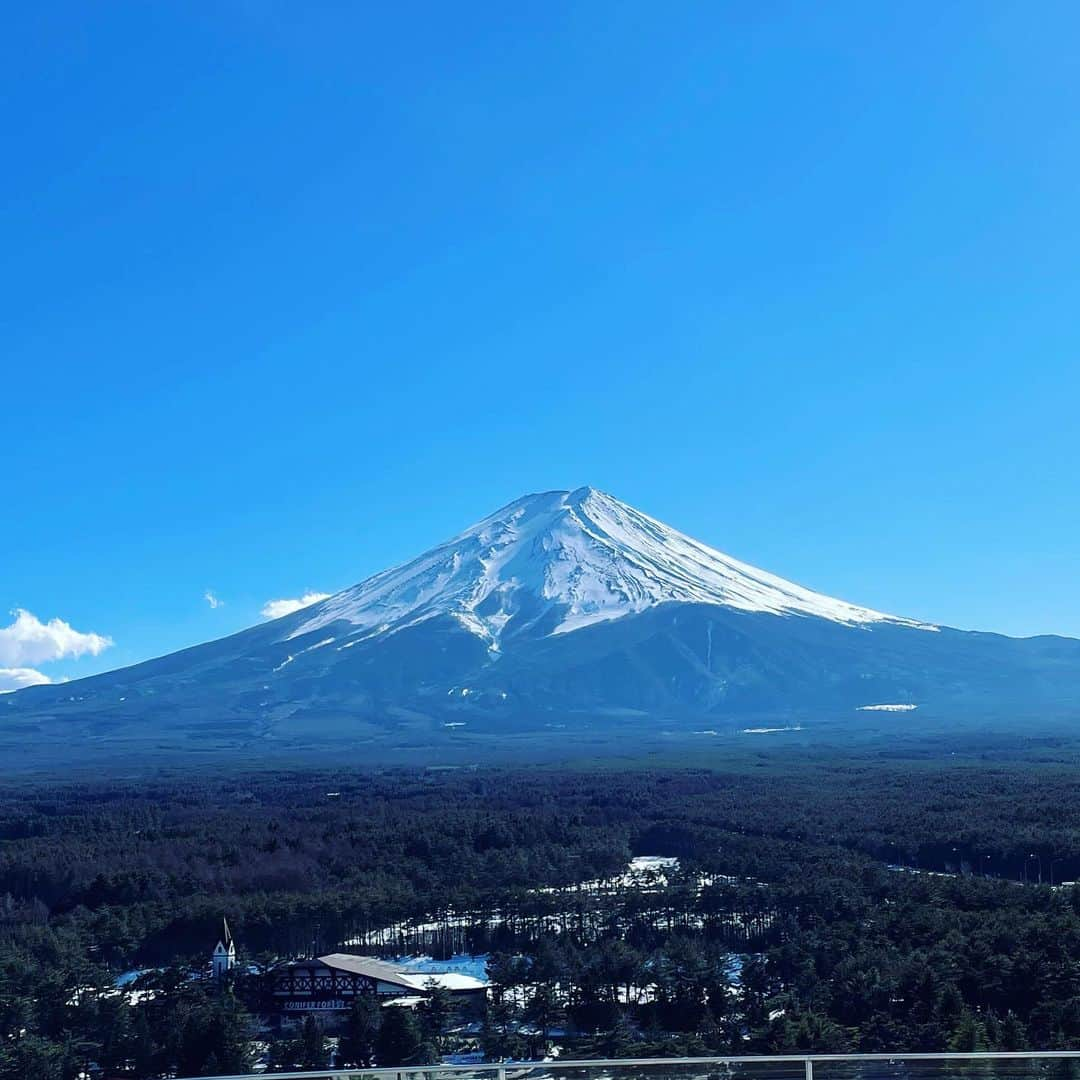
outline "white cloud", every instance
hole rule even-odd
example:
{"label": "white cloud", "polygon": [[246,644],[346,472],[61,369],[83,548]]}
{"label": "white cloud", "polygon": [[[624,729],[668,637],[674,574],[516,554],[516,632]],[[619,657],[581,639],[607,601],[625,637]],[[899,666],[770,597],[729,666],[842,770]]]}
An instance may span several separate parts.
{"label": "white cloud", "polygon": [[308,592],[298,598],[287,598],[271,600],[266,603],[261,610],[261,614],[268,619],[276,619],[302,609],[320,601],[327,599],[330,594],[319,592]]}
{"label": "white cloud", "polygon": [[218,598],[212,590],[207,590],[204,594],[204,598],[212,610],[224,606],[224,601]]}
{"label": "white cloud", "polygon": [[43,673],[32,668],[17,667],[19,668],[0,668],[0,694],[7,693],[30,686],[47,684],[51,683],[51,679]]}
{"label": "white cloud", "polygon": [[28,610],[15,609],[12,625],[0,628],[0,663],[15,668],[66,658],[77,658],[88,654],[96,656],[113,644],[112,638],[94,633],[81,633],[57,617],[44,624]]}

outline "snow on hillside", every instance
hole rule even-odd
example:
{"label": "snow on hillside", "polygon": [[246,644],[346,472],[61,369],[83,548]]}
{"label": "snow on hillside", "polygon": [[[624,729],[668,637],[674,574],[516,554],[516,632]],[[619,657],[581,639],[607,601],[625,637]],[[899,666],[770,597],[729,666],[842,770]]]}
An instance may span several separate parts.
{"label": "snow on hillside", "polygon": [[494,655],[510,633],[560,634],[643,611],[666,602],[713,604],[749,612],[812,616],[855,627],[885,622],[928,630],[938,628],[854,605],[819,594],[739,562],[592,488],[529,495],[508,505],[451,540],[404,565],[385,571],[292,616],[288,638],[301,636],[343,620],[356,628],[342,649],[375,635],[394,632],[438,616],[448,616],[485,641]]}

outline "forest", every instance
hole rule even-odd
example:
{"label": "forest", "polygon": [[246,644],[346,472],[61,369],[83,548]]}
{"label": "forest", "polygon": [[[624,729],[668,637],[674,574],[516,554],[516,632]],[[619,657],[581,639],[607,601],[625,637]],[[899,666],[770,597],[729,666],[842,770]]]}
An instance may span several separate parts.
{"label": "forest", "polygon": [[[673,763],[638,769],[312,770],[150,775],[113,779],[23,779],[0,786],[0,1077],[4,1080],[190,1076],[242,1072],[259,1060],[272,1070],[342,1063],[392,1065],[434,1061],[449,1053],[473,1052],[491,1060],[563,1057],[1080,1047],[1080,888],[1080,807],[1075,746],[1051,740],[923,755],[807,750],[795,756],[760,753],[699,768]],[[483,1021],[467,1026],[443,994],[414,1011],[355,1005],[335,1039],[312,1018],[288,1038],[270,1038],[252,1013],[244,981],[278,959],[328,952],[413,919],[445,926],[426,946],[486,954],[492,987]],[[229,918],[244,964],[225,988],[202,977],[223,916]],[[631,857],[672,856],[679,866],[646,888],[617,884]],[[392,933],[381,948],[412,946]],[[141,972],[120,991],[118,976]]]}

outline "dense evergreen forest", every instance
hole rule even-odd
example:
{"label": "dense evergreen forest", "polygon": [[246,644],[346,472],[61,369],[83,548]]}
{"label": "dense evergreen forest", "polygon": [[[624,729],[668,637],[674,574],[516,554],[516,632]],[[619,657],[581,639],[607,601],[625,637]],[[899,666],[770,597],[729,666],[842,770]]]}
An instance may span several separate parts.
{"label": "dense evergreen forest", "polygon": [[[493,991],[484,1023],[468,1033],[440,994],[418,1011],[353,1009],[337,1051],[340,1061],[397,1065],[473,1047],[491,1059],[543,1056],[555,1042],[572,1057],[818,1051],[1080,1047],[1080,890],[1064,883],[1080,876],[1080,818],[1075,751],[1067,745],[1030,743],[992,752],[965,748],[926,758],[802,751],[797,758],[760,754],[709,769],[674,766],[635,771],[409,770],[179,775],[57,783],[31,779],[0,788],[0,1077],[69,1080],[91,1065],[103,1076],[140,1078],[242,1072],[259,1052],[275,1068],[325,1066],[330,1048],[317,1022],[267,1047],[243,1004],[245,973],[280,958],[329,950],[420,918],[444,930],[425,944],[489,954]],[[201,978],[223,914],[228,916],[241,951],[245,972],[223,991]],[[633,855],[676,856],[679,868],[645,889],[616,884]],[[118,974],[143,969],[134,992],[116,992]],[[412,944],[393,930],[383,948]]]}

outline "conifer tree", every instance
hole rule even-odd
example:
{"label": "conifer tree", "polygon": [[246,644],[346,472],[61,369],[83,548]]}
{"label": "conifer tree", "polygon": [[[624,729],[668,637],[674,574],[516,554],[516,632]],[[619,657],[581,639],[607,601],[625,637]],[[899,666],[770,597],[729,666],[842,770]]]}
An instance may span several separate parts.
{"label": "conifer tree", "polygon": [[382,1019],[382,1011],[373,993],[358,994],[351,1006],[339,1047],[339,1053],[344,1065],[370,1067],[374,1062],[378,1037]]}
{"label": "conifer tree", "polygon": [[405,1006],[391,1006],[385,1010],[376,1042],[376,1064],[381,1067],[426,1064],[434,1060],[435,1055],[432,1047],[425,1043],[421,1028],[412,1010]]}
{"label": "conifer tree", "polygon": [[327,1042],[323,1028],[317,1018],[308,1013],[303,1020],[298,1041],[298,1053],[301,1070],[314,1070],[326,1066],[328,1053]]}

